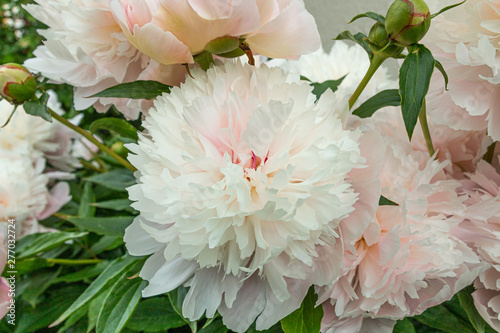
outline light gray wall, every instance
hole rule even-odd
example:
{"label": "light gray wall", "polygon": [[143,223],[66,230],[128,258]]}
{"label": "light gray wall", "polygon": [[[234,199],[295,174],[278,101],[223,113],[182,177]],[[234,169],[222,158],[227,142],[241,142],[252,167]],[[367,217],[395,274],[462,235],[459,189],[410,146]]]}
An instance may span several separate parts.
{"label": "light gray wall", "polygon": [[377,12],[385,16],[388,8],[393,0],[304,0],[307,10],[315,17],[322,39],[323,45],[328,51],[333,42],[331,39],[336,37],[340,33],[345,30],[350,30],[353,32],[361,32],[368,34],[369,30],[375,21],[367,18],[360,19],[352,24],[347,24],[352,18],[358,14],[370,11]]}

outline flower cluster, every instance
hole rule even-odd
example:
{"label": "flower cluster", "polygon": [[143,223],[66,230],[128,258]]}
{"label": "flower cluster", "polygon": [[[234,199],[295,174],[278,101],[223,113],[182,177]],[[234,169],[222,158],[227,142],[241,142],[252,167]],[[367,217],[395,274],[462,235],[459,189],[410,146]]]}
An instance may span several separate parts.
{"label": "flower cluster", "polygon": [[[500,6],[498,0],[470,0],[453,11],[430,15],[450,3],[444,0],[429,7],[423,0],[395,0],[384,19],[371,12],[365,15],[377,20],[368,37],[342,33],[365,48],[337,41],[328,53],[322,50],[314,19],[306,10],[303,0],[38,0],[24,8],[49,28],[40,32],[46,39],[24,66],[49,78],[49,82],[73,85],[75,109],[93,108],[104,113],[113,104],[133,126],[121,119],[105,129],[127,136],[128,162],[111,152],[111,172],[92,179],[104,179],[110,174],[122,176],[98,185],[123,191],[123,196],[99,206],[130,209],[133,222],[115,239],[122,226],[118,222],[110,231],[99,225],[87,230],[104,234],[98,247],[126,250],[125,263],[147,255],[138,276],[127,292],[132,309],[142,297],[159,296],[187,286],[187,293],[172,302],[187,323],[221,315],[223,324],[233,331],[267,330],[299,308],[310,292],[318,295],[316,306],[324,309],[321,332],[391,332],[398,320],[422,314],[428,308],[447,302],[467,286],[476,287],[472,296],[479,314],[496,330],[500,331],[500,147],[495,146],[500,138]],[[0,129],[0,222],[15,218],[22,235],[43,230],[38,221],[58,211],[69,199],[68,184],[54,181],[72,177],[71,171],[79,167],[75,134],[66,128],[26,114],[20,104],[28,98],[14,98],[4,89],[5,101],[0,101],[0,123],[12,115],[7,127]],[[413,82],[402,72],[405,85],[396,92],[397,84],[380,61],[392,56],[413,59],[431,53],[419,43],[427,44],[438,61],[431,64],[449,75],[449,92],[439,76]],[[416,85],[414,99],[431,79],[430,89],[418,109],[418,122],[408,141],[409,115],[392,106],[406,103],[407,86]],[[152,101],[141,95],[149,83],[135,81],[156,81],[172,86]],[[92,97],[95,93],[125,82],[142,93],[120,91],[119,97]],[[107,282],[127,278],[139,271],[139,266],[130,264],[129,269],[104,275]],[[25,84],[26,78],[6,77],[0,86]],[[0,316],[6,301],[0,280]],[[108,299],[118,298],[123,290],[113,288]],[[60,114],[55,95],[47,103]],[[5,255],[0,245],[0,268],[5,265]],[[95,222],[93,214],[80,228]],[[119,169],[118,162],[136,173]]]}

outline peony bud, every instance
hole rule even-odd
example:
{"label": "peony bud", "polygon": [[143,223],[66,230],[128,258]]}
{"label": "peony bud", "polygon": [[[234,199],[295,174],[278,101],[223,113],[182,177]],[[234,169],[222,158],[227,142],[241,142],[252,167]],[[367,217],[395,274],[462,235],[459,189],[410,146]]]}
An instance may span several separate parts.
{"label": "peony bud", "polygon": [[395,44],[388,45],[391,40],[389,37],[384,25],[380,22],[376,22],[371,29],[368,37],[369,45],[373,52],[376,53],[382,52],[385,55],[389,57],[395,57],[402,53],[404,49],[402,46]]}
{"label": "peony bud", "polygon": [[26,68],[18,64],[12,63],[8,63],[0,66],[0,96],[12,103],[16,104],[20,104],[28,100],[33,97],[36,91],[37,85],[36,79],[33,76]]}
{"label": "peony bud", "polygon": [[116,142],[111,146],[111,150],[117,154],[122,157],[126,157],[128,154],[129,150],[124,146],[123,142]]}
{"label": "peony bud", "polygon": [[429,29],[431,21],[429,8],[423,0],[396,0],[390,7],[386,16],[385,28],[391,39],[392,39],[402,45],[407,46],[417,43],[422,39]]}

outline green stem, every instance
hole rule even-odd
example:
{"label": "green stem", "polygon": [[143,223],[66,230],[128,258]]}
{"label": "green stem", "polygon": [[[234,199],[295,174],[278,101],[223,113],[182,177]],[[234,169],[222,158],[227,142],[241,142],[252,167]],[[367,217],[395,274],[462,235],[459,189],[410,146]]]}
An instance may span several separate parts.
{"label": "green stem", "polygon": [[55,264],[66,265],[86,265],[99,263],[103,261],[104,260],[98,259],[74,259],[76,260],[68,259],[50,258],[45,260],[47,261],[47,262]]}
{"label": "green stem", "polygon": [[100,142],[90,133],[79,127],[74,125],[64,118],[53,111],[49,109],[51,116],[64,125],[68,127],[81,135],[98,147],[102,151],[106,153],[113,158],[122,165],[128,169],[132,171],[138,170],[126,160],[111,150],[106,146]]}
{"label": "green stem", "polygon": [[495,142],[489,146],[486,153],[483,158],[485,161],[491,164],[493,160],[494,156],[495,148],[496,150],[496,142]]}
{"label": "green stem", "polygon": [[352,109],[353,106],[358,99],[361,94],[366,87],[370,80],[378,69],[387,58],[387,56],[380,54],[374,54],[371,60],[371,62],[366,74],[349,100],[349,109]]}
{"label": "green stem", "polygon": [[432,158],[435,152],[433,145],[431,136],[427,120],[426,109],[426,103],[425,99],[424,99],[421,111],[419,114],[419,118],[422,129],[426,143],[429,153],[429,154]]}

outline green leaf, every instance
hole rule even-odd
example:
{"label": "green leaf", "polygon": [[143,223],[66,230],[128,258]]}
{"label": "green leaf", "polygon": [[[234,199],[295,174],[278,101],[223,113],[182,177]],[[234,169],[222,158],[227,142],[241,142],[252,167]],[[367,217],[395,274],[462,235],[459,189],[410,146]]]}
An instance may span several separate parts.
{"label": "green leaf", "polygon": [[380,14],[373,12],[370,11],[365,13],[357,15],[347,24],[349,24],[355,21],[360,18],[370,18],[385,25],[385,17]]}
{"label": "green leaf", "polygon": [[72,302],[74,302],[83,291],[84,287],[77,285],[70,285],[57,288],[48,295],[43,303],[39,304],[35,309],[30,308],[19,316],[16,316],[16,321],[15,332],[20,333],[33,332],[37,330],[41,330],[48,331],[47,326],[59,316],[69,307]]}
{"label": "green leaf", "polygon": [[47,107],[47,101],[49,97],[48,93],[43,93],[39,98],[35,98],[31,100],[24,103],[23,107],[26,113],[34,116],[38,116],[49,122],[52,122],[52,117]]}
{"label": "green leaf", "polygon": [[448,85],[449,79],[447,73],[442,65],[439,61],[435,60],[435,68],[439,70],[442,74],[444,78],[445,82],[445,90],[448,91]]}
{"label": "green leaf", "polygon": [[182,307],[183,303],[189,289],[183,286],[179,286],[179,287],[172,291],[168,293],[168,297],[172,306],[172,309],[189,325],[192,329],[198,326],[196,321],[192,322],[187,318],[185,318],[182,314]]}
{"label": "green leaf", "polygon": [[313,289],[311,287],[302,303],[300,308],[281,320],[281,324],[282,328],[285,333],[316,333],[320,331],[322,316],[323,318],[323,310],[322,306],[315,307],[318,298]]}
{"label": "green leaf", "polygon": [[410,141],[424,102],[424,99],[428,91],[431,77],[433,72],[435,61],[430,51],[423,45],[418,44],[413,46],[403,63],[400,69],[399,80],[399,92],[401,96],[401,106],[403,117]]}
{"label": "green leaf", "polygon": [[134,311],[142,296],[142,291],[148,283],[140,278],[130,278],[131,276],[139,271],[143,263],[139,263],[126,271],[125,271],[115,283],[105,300],[102,308],[101,308],[97,322],[96,331],[98,333],[118,333],[123,329]]}
{"label": "green leaf", "polygon": [[393,333],[416,333],[416,332],[415,328],[411,322],[408,318],[404,318],[404,319],[397,321],[397,322],[393,330]]}
{"label": "green leaf", "polygon": [[316,96],[316,100],[318,100],[323,93],[328,89],[331,89],[333,93],[334,92],[338,89],[338,87],[342,82],[346,76],[343,77],[337,80],[328,80],[321,83],[311,83],[310,85],[314,87],[312,91],[312,93]]}
{"label": "green leaf", "polygon": [[205,71],[207,71],[210,66],[214,61],[213,57],[211,53],[205,51],[199,54],[194,56],[194,61],[199,64],[201,68]]}
{"label": "green leaf", "polygon": [[131,186],[135,184],[135,178],[132,172],[127,169],[122,168],[120,169],[116,169],[105,173],[95,174],[89,177],[84,179],[84,180],[98,184],[109,188],[114,190],[121,191],[126,191],[126,188]]}
{"label": "green leaf", "polygon": [[94,133],[99,130],[106,130],[118,135],[132,139],[137,142],[138,138],[137,130],[135,127],[125,120],[117,118],[101,118],[94,121],[90,126],[89,132]]}
{"label": "green leaf", "polygon": [[[74,325],[87,315],[88,310],[88,306],[85,306],[80,308],[74,313],[65,321],[63,326],[58,330],[58,333],[76,332],[75,331],[75,330],[70,328]],[[85,332],[84,329],[83,332]]]}
{"label": "green leaf", "polygon": [[59,232],[55,233],[38,233],[29,235],[24,237],[18,241],[18,259],[29,257],[37,254],[43,252],[45,252],[58,246],[69,240],[80,238],[88,234],[85,232],[80,232],[76,233],[68,232]]}
{"label": "green leaf", "polygon": [[466,0],[465,0],[461,2],[456,4],[445,7],[438,12],[434,14],[433,14],[429,17],[432,19],[437,16],[445,12],[462,4],[466,2]]}
{"label": "green leaf", "polygon": [[162,83],[155,81],[143,81],[139,80],[134,82],[124,83],[108,88],[90,97],[97,97],[120,98],[143,99],[150,100],[155,98],[165,92],[170,93],[171,86],[166,85]]}
{"label": "green leaf", "polygon": [[98,319],[100,312],[100,311],[104,305],[104,302],[108,295],[110,291],[110,289],[106,289],[108,290],[105,290],[96,297],[90,302],[89,301],[88,312],[88,324],[86,332],[88,333],[93,332],[97,324]]}
{"label": "green leaf", "polygon": [[72,223],[78,227],[84,230],[90,231],[96,233],[100,235],[115,236],[123,236],[126,228],[131,224],[135,217],[133,216],[115,216],[111,217],[101,217],[85,218],[71,217],[67,220]]}
{"label": "green leaf", "polygon": [[131,206],[132,202],[128,199],[113,199],[115,200],[104,201],[90,204],[93,206],[100,208],[113,210],[118,211],[134,211],[134,210]]}
{"label": "green leaf", "polygon": [[399,106],[401,103],[401,98],[397,89],[392,89],[390,90],[385,90],[378,93],[366,101],[357,108],[353,113],[353,114],[362,118],[366,118],[370,117],[378,110],[384,107],[391,106]]}
{"label": "green leaf", "polygon": [[26,279],[21,282],[22,284],[27,283],[27,287],[23,287],[22,299],[29,303],[33,308],[39,303],[40,297],[51,285],[55,283],[56,278],[60,272],[60,269],[53,271],[46,271],[31,275],[29,279]]}
{"label": "green leaf", "polygon": [[71,305],[51,326],[55,326],[59,324],[75,312],[76,310],[85,305],[99,294],[102,290],[106,290],[108,288],[126,271],[131,267],[137,264],[138,259],[127,255],[126,256],[116,259],[107,267]]}
{"label": "green leaf", "polygon": [[469,323],[465,322],[460,318],[456,316],[442,305],[440,305],[430,308],[425,311],[420,315],[414,317],[412,318],[428,326],[445,332],[452,333],[475,333],[474,329]]}
{"label": "green leaf", "polygon": [[[51,267],[55,265],[55,263],[49,262],[46,259],[42,258],[37,257],[33,258],[30,258],[17,260],[16,263],[16,270],[18,275],[20,275],[24,274],[44,268],[49,267]],[[8,271],[8,266],[6,266],[4,271]]]}
{"label": "green leaf", "polygon": [[[210,326],[205,327],[198,331],[198,333],[226,333],[230,331],[225,326],[222,321],[222,320],[219,319],[209,325]],[[247,333],[249,332],[248,330]]]}
{"label": "green leaf", "polygon": [[344,31],[338,35],[334,40],[349,40],[353,41],[364,48],[366,52],[367,52],[370,59],[373,57],[373,53],[367,42],[366,43],[367,36],[361,33],[357,33],[356,35],[351,35],[353,34],[349,31]]}
{"label": "green leaf", "polygon": [[92,189],[92,183],[89,182],[85,183],[84,188],[80,202],[78,216],[81,218],[87,218],[95,216],[96,208],[90,204],[96,201],[95,200],[95,196]]}
{"label": "green leaf", "polygon": [[156,298],[145,299],[141,301],[132,315],[126,327],[135,331],[158,332],[180,327],[186,325],[186,321],[174,311],[167,297],[154,297]]}
{"label": "green leaf", "polygon": [[458,297],[460,304],[465,311],[472,325],[478,333],[484,333],[495,332],[489,325],[481,316],[478,312],[473,299],[472,294],[476,289],[471,285],[461,290],[458,294]]}
{"label": "green leaf", "polygon": [[93,266],[86,267],[73,273],[68,274],[58,277],[54,283],[64,282],[69,283],[87,280],[95,277],[102,273],[106,267],[110,264],[109,261],[103,261]]}
{"label": "green leaf", "polygon": [[394,206],[399,206],[398,204],[381,195],[379,201],[379,206],[389,205]]}
{"label": "green leaf", "polygon": [[103,236],[100,240],[93,244],[91,248],[90,247],[91,252],[97,255],[100,254],[105,251],[109,251],[123,245],[124,244],[123,240],[123,236]]}

